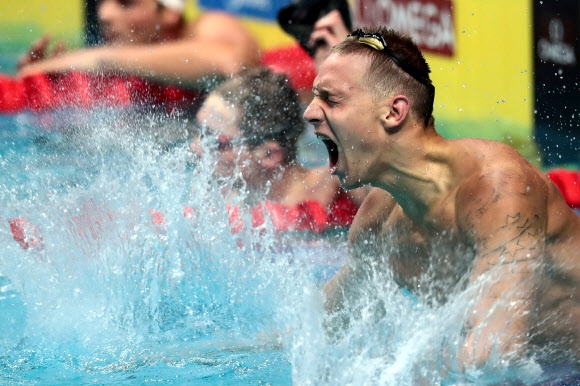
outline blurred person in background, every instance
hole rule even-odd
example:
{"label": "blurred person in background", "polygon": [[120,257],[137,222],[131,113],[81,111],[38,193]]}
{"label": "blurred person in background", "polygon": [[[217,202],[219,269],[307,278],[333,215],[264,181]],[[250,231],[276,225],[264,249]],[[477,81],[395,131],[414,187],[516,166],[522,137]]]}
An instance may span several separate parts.
{"label": "blurred person in background", "polygon": [[220,12],[205,12],[189,23],[185,18],[183,12],[185,0],[99,0],[97,4],[97,17],[102,42],[101,46],[66,52],[59,43],[51,53],[48,49],[50,38],[46,36],[33,44],[28,53],[21,57],[18,63],[19,77],[37,73],[48,73],[69,71],[108,72],[118,75],[137,76],[151,80],[183,86],[192,86],[215,75],[224,76],[239,72],[242,68],[257,65],[260,59],[258,43],[235,16]]}
{"label": "blurred person in background", "polygon": [[288,34],[292,35],[305,50],[313,57],[317,70],[329,54],[332,47],[345,39],[353,28],[350,9],[346,0],[298,0],[281,9],[278,14],[278,23]]}
{"label": "blurred person in background", "polygon": [[224,193],[229,203],[240,205],[239,211],[251,210],[254,225],[260,225],[265,210],[269,213],[276,230],[307,230],[319,232],[333,226],[349,226],[356,211],[357,206],[339,186],[338,180],[330,175],[328,168],[308,168],[301,165],[297,158],[298,147],[297,142],[305,128],[297,93],[291,86],[286,75],[275,73],[264,67],[258,67],[245,71],[227,80],[209,94],[197,114],[197,119],[201,133],[191,142],[190,149],[196,154],[205,154],[208,150],[216,159],[214,173],[215,177],[224,181]]}

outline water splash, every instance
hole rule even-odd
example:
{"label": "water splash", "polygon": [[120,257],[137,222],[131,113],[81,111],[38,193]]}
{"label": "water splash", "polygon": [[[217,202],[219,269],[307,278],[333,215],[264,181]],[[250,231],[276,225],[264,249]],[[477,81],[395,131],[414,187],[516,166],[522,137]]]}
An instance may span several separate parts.
{"label": "water splash", "polygon": [[[75,127],[74,132],[48,132],[22,120],[9,122],[11,132],[5,131],[0,161],[7,165],[16,165],[0,181],[1,216],[0,241],[6,248],[0,259],[0,273],[3,291],[2,307],[13,315],[9,322],[13,332],[3,335],[2,379],[32,381],[43,368],[61,383],[68,379],[106,379],[106,373],[133,372],[167,363],[174,368],[213,368],[212,374],[220,378],[232,372],[233,379],[245,379],[244,371],[264,373],[269,367],[274,378],[289,371],[289,363],[275,341],[257,339],[259,335],[284,329],[277,307],[304,280],[310,280],[302,270],[312,253],[306,252],[302,258],[284,249],[285,244],[271,234],[254,243],[248,229],[236,236],[231,234],[224,202],[207,168],[190,168],[190,155],[185,146],[166,147],[148,133],[126,125],[126,121],[92,119],[89,125]],[[16,216],[23,218],[36,227],[42,236],[42,247],[24,250],[12,239],[7,220]],[[162,213],[163,221],[157,224],[152,221],[151,210]],[[192,208],[196,218],[184,217],[183,206]]]}
{"label": "water splash", "polygon": [[[131,384],[140,382],[214,384],[293,384],[306,385],[365,384],[397,385],[434,384],[493,384],[509,373],[501,369],[482,374],[461,372],[452,362],[461,338],[461,328],[469,302],[467,293],[444,305],[428,306],[398,288],[390,272],[381,265],[369,270],[370,277],[345,312],[349,329],[327,329],[335,322],[324,315],[320,287],[345,262],[346,236],[344,229],[321,237],[301,234],[276,234],[267,225],[259,231],[247,227],[233,235],[222,193],[211,172],[213,161],[209,153],[193,164],[186,142],[191,134],[187,120],[175,122],[107,110],[90,116],[67,114],[41,117],[45,125],[24,115],[0,120],[0,165],[8,172],[0,176],[0,243],[5,247],[0,257],[0,322],[5,326],[0,333],[0,383]],[[17,216],[27,219],[42,236],[42,247],[23,250],[13,238],[6,220]],[[516,379],[538,379],[539,371],[531,361]],[[151,213],[161,214],[158,222]],[[184,206],[191,209],[184,217]]]}

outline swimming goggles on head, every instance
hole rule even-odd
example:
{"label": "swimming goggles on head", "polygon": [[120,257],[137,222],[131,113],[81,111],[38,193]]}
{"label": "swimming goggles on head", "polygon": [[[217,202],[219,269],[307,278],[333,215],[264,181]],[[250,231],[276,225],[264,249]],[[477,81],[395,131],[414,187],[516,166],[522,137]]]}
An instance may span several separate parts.
{"label": "swimming goggles on head", "polygon": [[382,35],[375,33],[364,33],[361,29],[357,29],[346,37],[350,40],[355,40],[372,48],[377,51],[385,53],[398,67],[416,80],[428,88],[430,97],[430,109],[426,117],[425,123],[427,125],[433,110],[433,105],[435,93],[435,88],[430,79],[420,70],[411,64],[402,56],[388,47]]}

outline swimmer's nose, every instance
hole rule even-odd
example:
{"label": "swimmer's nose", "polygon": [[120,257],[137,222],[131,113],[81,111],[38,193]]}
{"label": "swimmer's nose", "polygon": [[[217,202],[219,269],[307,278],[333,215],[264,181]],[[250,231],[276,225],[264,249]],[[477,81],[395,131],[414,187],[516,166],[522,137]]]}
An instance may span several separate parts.
{"label": "swimmer's nose", "polygon": [[198,156],[202,156],[203,155],[205,151],[204,152],[203,145],[202,147],[200,141],[200,137],[198,134],[192,141],[189,146],[189,150],[194,154]]}
{"label": "swimmer's nose", "polygon": [[309,105],[307,107],[304,112],[303,116],[306,121],[310,123],[316,127],[320,123],[322,119],[321,117],[322,111],[321,113],[320,109],[316,108],[316,102],[314,98]]}

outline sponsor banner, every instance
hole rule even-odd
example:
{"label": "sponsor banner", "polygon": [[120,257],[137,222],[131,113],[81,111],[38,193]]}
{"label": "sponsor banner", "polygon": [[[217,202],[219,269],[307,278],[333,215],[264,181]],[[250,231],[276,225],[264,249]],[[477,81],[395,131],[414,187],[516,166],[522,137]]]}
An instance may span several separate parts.
{"label": "sponsor banner", "polygon": [[536,65],[540,68],[545,67],[550,69],[555,67],[564,68],[566,72],[577,73],[577,53],[580,48],[578,41],[580,34],[580,29],[577,24],[580,20],[580,8],[577,2],[552,3],[546,4],[536,1],[534,12],[534,29],[535,59]]}
{"label": "sponsor banner", "polygon": [[385,25],[391,28],[410,35],[418,46],[425,52],[435,53],[446,56],[453,56],[455,49],[455,30],[453,22],[453,7],[452,0],[354,0],[353,6],[354,19],[356,27]]}
{"label": "sponsor banner", "polygon": [[206,9],[213,9],[224,10],[242,16],[246,16],[276,21],[279,9],[291,2],[291,0],[199,0],[199,5]]}
{"label": "sponsor banner", "polygon": [[578,86],[580,79],[580,68],[578,64],[578,55],[580,51],[580,3],[576,1],[562,1],[558,2],[534,0],[534,80],[535,101],[534,110],[536,138],[544,154],[544,165],[549,166],[572,163],[580,161],[580,90]]}

